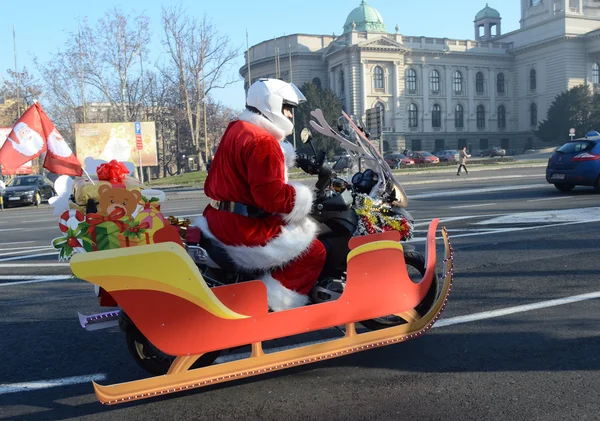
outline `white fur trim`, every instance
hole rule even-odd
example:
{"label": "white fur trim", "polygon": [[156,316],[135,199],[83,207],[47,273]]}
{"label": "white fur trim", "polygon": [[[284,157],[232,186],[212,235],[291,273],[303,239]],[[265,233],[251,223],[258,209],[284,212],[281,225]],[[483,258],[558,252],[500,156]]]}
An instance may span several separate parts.
{"label": "white fur trim", "polygon": [[301,294],[285,287],[277,280],[272,277],[271,274],[265,274],[260,280],[264,283],[267,289],[267,298],[270,309],[276,312],[279,311],[291,309],[304,306],[310,303],[310,298],[306,295]]}
{"label": "white fur trim", "polygon": [[289,223],[294,223],[299,222],[310,214],[315,197],[313,191],[305,185],[298,182],[292,182],[288,184],[293,187],[295,191],[295,199],[292,211],[288,214],[282,214],[284,220]]}
{"label": "white fur trim", "polygon": [[229,256],[236,264],[242,268],[252,270],[266,270],[281,267],[288,263],[307,251],[312,241],[316,238],[317,232],[317,225],[311,219],[307,218],[295,224],[285,225],[281,227],[281,233],[272,239],[264,246],[246,246],[242,245],[234,246],[226,245],[219,241],[211,231],[205,217],[197,217],[192,224],[201,228],[202,234],[215,241],[226,250]]}
{"label": "white fur trim", "polygon": [[239,120],[245,121],[260,127],[264,129],[274,136],[278,141],[285,140],[286,136],[284,131],[279,129],[271,122],[263,116],[252,112],[248,110],[244,110],[239,116]]}
{"label": "white fur trim", "polygon": [[295,165],[296,160],[297,156],[292,144],[285,140],[284,140],[280,142],[280,143],[285,159],[285,163],[287,168],[293,168]]}

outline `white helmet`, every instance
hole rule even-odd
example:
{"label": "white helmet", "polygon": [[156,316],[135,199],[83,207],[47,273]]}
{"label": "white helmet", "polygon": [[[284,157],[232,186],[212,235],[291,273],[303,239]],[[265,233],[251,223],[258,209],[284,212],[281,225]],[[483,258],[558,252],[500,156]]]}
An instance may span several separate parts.
{"label": "white helmet", "polygon": [[246,104],[257,109],[261,113],[279,129],[283,131],[286,136],[291,134],[293,130],[293,122],[283,114],[283,106],[296,107],[307,100],[299,89],[292,83],[288,83],[278,79],[273,79],[261,78],[249,87]]}

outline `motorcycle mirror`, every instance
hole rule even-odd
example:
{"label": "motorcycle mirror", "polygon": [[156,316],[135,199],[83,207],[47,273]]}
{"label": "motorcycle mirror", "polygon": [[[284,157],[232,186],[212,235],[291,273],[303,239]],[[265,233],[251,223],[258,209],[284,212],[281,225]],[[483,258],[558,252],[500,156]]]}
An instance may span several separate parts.
{"label": "motorcycle mirror", "polygon": [[307,128],[303,128],[300,134],[300,136],[302,143],[306,144],[307,143],[312,139],[312,135],[311,131]]}

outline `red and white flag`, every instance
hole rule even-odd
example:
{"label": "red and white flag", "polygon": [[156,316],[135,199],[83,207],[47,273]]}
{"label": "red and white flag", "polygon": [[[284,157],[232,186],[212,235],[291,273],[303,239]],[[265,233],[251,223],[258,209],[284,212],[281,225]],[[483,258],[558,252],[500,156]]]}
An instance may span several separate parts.
{"label": "red and white flag", "polygon": [[47,152],[43,167],[56,174],[81,176],[83,171],[80,163],[40,105],[36,102],[30,107],[25,112],[19,119],[8,136],[7,140],[0,150],[0,164],[10,173],[20,166]]}
{"label": "red and white flag", "polygon": [[9,134],[4,144],[0,150],[0,165],[7,170],[7,173],[15,173],[17,168],[39,156],[47,149],[40,113],[38,112],[37,103],[28,108],[18,120]]}

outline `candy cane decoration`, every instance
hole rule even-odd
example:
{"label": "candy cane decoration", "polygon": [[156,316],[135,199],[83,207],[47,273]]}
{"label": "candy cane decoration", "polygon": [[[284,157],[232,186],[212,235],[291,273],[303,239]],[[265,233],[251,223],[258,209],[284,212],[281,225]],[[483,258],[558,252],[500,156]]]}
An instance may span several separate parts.
{"label": "candy cane decoration", "polygon": [[82,212],[78,210],[71,209],[66,211],[60,216],[59,223],[59,228],[62,233],[66,233],[69,228],[69,219],[74,218],[79,222],[84,222],[85,218]]}

